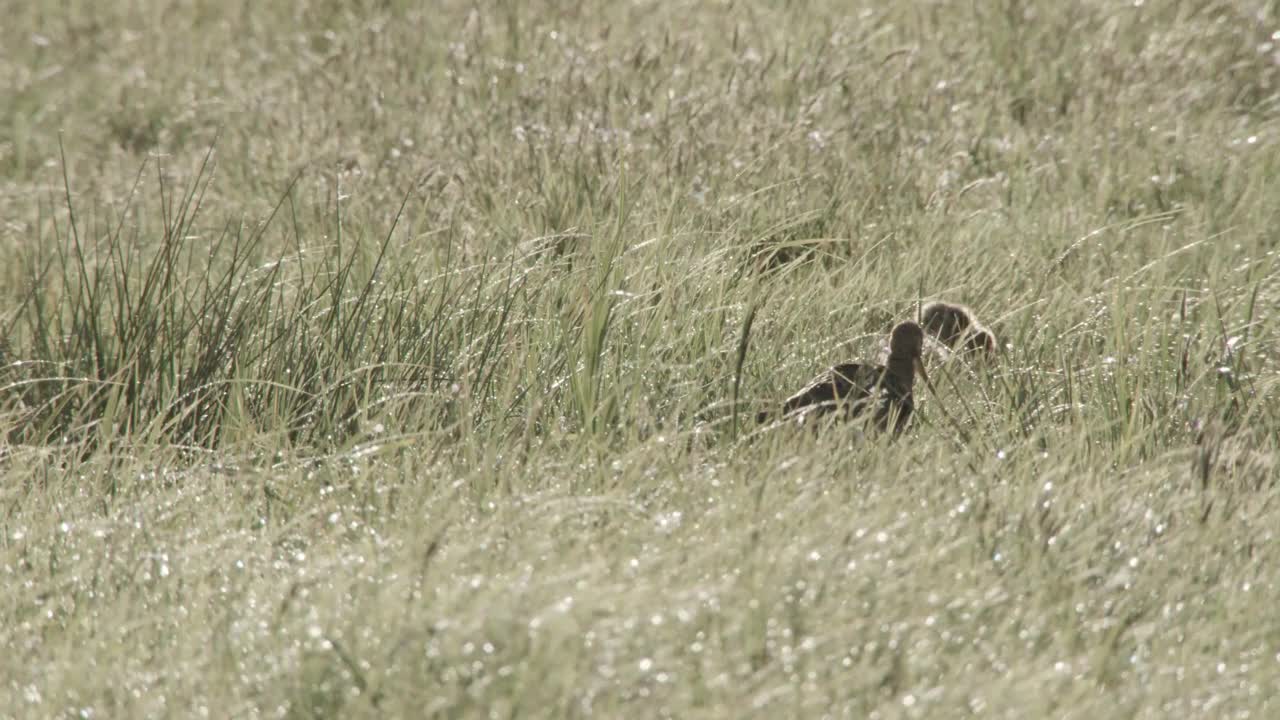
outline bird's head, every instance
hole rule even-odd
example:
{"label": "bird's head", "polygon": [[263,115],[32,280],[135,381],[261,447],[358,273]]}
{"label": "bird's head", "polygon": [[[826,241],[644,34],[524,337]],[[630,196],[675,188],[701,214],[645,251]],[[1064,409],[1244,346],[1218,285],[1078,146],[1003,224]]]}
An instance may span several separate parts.
{"label": "bird's head", "polygon": [[927,304],[921,309],[920,318],[924,329],[939,339],[949,347],[954,347],[959,338],[975,323],[969,310],[963,306],[950,303],[935,301]]}
{"label": "bird's head", "polygon": [[924,338],[924,333],[920,325],[913,321],[905,321],[894,326],[890,336],[890,357],[899,358],[920,358],[923,352]]}
{"label": "bird's head", "polygon": [[920,325],[912,321],[905,321],[894,326],[890,336],[889,360],[892,368],[894,360],[909,360],[914,371],[918,373],[928,381],[928,377],[923,364],[922,358],[924,342],[924,333]]}

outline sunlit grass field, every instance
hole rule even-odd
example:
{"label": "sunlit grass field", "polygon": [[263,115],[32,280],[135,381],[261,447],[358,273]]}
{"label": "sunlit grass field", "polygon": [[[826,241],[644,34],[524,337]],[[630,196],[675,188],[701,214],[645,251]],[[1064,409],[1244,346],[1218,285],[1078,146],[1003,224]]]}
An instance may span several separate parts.
{"label": "sunlit grass field", "polygon": [[[22,718],[229,717],[634,718],[1265,718],[1280,717],[1280,8],[1246,0],[874,2],[413,3],[395,0],[235,3],[206,0],[7,2],[0,33],[0,717]],[[838,426],[816,431],[754,420],[832,362],[875,359],[890,326],[937,297],[968,304],[1000,337],[994,363],[930,359],[934,394],[917,387],[917,416],[897,440]]]}

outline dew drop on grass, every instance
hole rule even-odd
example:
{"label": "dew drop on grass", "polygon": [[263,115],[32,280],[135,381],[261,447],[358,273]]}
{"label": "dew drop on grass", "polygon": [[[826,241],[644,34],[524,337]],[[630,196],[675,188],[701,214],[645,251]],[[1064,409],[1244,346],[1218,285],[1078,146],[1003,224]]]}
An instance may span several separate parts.
{"label": "dew drop on grass", "polygon": [[682,523],[683,516],[681,511],[671,511],[673,512],[659,514],[655,519],[658,530],[664,533],[669,533],[679,528]]}

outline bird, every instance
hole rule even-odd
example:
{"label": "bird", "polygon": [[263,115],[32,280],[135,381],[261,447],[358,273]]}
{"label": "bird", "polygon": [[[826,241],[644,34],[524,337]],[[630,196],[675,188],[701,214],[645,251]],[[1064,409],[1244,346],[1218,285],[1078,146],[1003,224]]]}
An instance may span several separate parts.
{"label": "bird", "polygon": [[[915,373],[919,372],[927,383],[928,378],[921,360],[925,337],[921,326],[913,321],[903,321],[894,326],[890,335],[890,352],[884,364],[842,363],[828,369],[782,403],[781,414],[785,417],[819,417],[838,410],[845,421],[860,417],[868,408],[872,407],[871,422],[877,430],[892,430],[894,434],[900,433],[907,425],[914,409],[913,388]],[[773,415],[767,411],[757,415],[758,421],[765,422]]]}
{"label": "bird", "polygon": [[970,309],[962,305],[940,301],[927,303],[921,310],[921,324],[924,330],[935,337],[950,349],[990,357],[997,353],[997,345],[994,333],[979,322]]}

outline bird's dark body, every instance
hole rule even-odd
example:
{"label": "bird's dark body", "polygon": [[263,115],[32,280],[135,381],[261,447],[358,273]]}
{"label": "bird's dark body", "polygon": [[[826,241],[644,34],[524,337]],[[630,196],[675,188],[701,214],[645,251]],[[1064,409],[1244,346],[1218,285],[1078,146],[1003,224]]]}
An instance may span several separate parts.
{"label": "bird's dark body", "polygon": [[[917,369],[927,379],[921,360],[925,334],[918,323],[905,321],[895,325],[890,334],[889,353],[884,365],[853,363],[839,364],[826,371],[782,403],[781,414],[785,417],[811,418],[837,412],[840,419],[848,420],[861,417],[879,430],[891,430],[896,434],[906,428],[914,409],[912,387]],[[759,422],[767,421],[773,413],[765,411],[756,416]]]}
{"label": "bird's dark body", "polygon": [[803,389],[785,400],[783,404],[783,415],[790,417],[802,414],[809,416],[821,416],[831,412],[840,412],[846,420],[862,416],[870,406],[872,412],[871,421],[878,430],[892,429],[896,433],[904,429],[914,409],[911,375],[891,372],[884,366],[855,363],[844,363],[833,367],[816,378]]}

